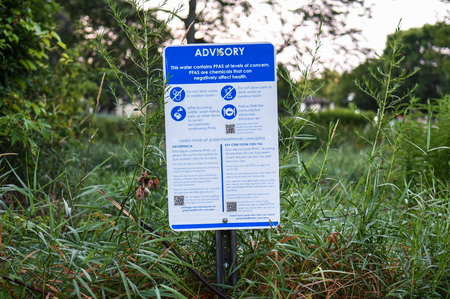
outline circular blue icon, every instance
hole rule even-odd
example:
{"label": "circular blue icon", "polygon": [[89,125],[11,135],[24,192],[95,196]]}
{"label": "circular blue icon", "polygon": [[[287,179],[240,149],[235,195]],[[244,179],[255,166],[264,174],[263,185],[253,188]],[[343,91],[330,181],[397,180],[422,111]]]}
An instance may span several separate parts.
{"label": "circular blue icon", "polygon": [[237,113],[237,110],[235,106],[228,104],[230,105],[225,105],[222,109],[222,115],[225,119],[229,119],[230,120],[236,117]]}
{"label": "circular blue icon", "polygon": [[223,99],[230,101],[228,100],[233,100],[236,96],[236,89],[232,86],[228,85],[224,87],[223,87],[221,91],[221,95]]}
{"label": "circular blue icon", "polygon": [[185,97],[185,91],[180,87],[174,87],[170,92],[170,96],[173,101],[177,102],[181,102]]}
{"label": "circular blue icon", "polygon": [[175,106],[171,111],[171,114],[172,118],[176,121],[182,121],[186,116],[186,111],[183,107],[179,106]]}

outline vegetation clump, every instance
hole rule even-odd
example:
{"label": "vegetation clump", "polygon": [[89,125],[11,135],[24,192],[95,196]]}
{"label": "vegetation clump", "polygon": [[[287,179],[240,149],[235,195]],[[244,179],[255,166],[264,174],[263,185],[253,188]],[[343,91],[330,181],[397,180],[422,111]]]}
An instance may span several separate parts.
{"label": "vegetation clump", "polygon": [[[133,49],[125,64],[116,57],[102,34],[97,35],[98,51],[109,66],[108,76],[116,78],[109,89],[119,109],[132,102],[138,114],[117,122],[96,113],[101,97],[86,99],[82,107],[71,100],[77,97],[75,91],[68,92],[64,102],[56,93],[51,104],[46,90],[29,93],[28,87],[14,91],[5,84],[1,101],[0,125],[2,137],[0,163],[0,296],[10,298],[214,298],[214,280],[215,240],[213,232],[173,232],[168,229],[165,146],[162,130],[165,86],[158,49],[168,23],[156,19],[155,14],[160,8],[143,10],[140,1],[131,2],[127,15],[111,2],[111,14],[125,33]],[[355,82],[355,86],[377,105],[377,113],[351,109],[317,112],[300,110],[302,101],[317,94],[320,83],[315,69],[321,44],[319,36],[310,54],[311,64],[298,63],[302,78],[296,82],[285,69],[280,69],[279,76],[289,87],[289,98],[281,101],[283,113],[279,118],[281,224],[266,230],[241,230],[237,232],[239,282],[226,293],[231,298],[440,298],[450,296],[449,260],[450,240],[448,214],[450,163],[450,96],[424,103],[414,97],[414,85],[407,90],[402,87],[421,70],[403,68],[402,32],[398,29],[389,39],[389,50],[381,58],[381,66]],[[36,71],[23,76],[31,82],[47,77]],[[62,63],[71,71],[71,63],[62,54],[55,67]],[[12,129],[9,122],[17,116],[21,117]],[[66,95],[63,87],[55,85],[56,91]],[[209,287],[199,276],[213,284]]]}

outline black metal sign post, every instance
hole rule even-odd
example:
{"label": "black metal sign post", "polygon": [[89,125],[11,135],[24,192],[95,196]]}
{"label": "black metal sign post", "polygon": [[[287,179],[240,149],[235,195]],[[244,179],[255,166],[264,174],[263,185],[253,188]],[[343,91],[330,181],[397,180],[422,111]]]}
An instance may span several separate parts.
{"label": "black metal sign post", "polygon": [[[238,277],[236,269],[237,267],[237,257],[236,253],[237,249],[236,234],[236,230],[215,230],[216,244],[216,280],[218,284],[227,285],[231,287],[235,286],[237,283]],[[225,293],[228,291],[224,288],[223,292]]]}

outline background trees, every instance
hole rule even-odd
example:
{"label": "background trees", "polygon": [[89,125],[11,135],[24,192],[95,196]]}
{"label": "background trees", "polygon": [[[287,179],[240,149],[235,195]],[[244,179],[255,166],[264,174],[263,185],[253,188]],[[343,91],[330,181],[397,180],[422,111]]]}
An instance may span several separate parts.
{"label": "background trees", "polygon": [[[232,39],[244,41],[243,38],[251,39],[259,35],[272,42],[276,46],[277,54],[289,49],[296,53],[305,51],[305,45],[316,37],[320,29],[322,37],[327,37],[334,46],[334,51],[347,51],[356,50],[366,54],[368,49],[359,48],[358,43],[360,37],[360,29],[348,26],[347,22],[349,15],[364,17],[370,17],[370,8],[366,5],[364,0],[324,0],[309,2],[303,4],[296,1],[268,1],[224,0],[218,1],[196,0],[189,0],[189,8],[184,10],[188,12],[185,18],[179,17],[183,22],[185,31],[195,19],[195,21],[187,36],[187,43],[202,42],[218,42],[224,39]],[[346,39],[337,40],[336,38],[346,36]],[[268,10],[271,14],[267,14]]]}
{"label": "background trees", "polygon": [[[40,144],[57,142],[73,131],[69,123],[73,124],[71,120],[82,108],[83,96],[82,89],[88,90],[89,86],[84,86],[81,79],[73,80],[78,68],[71,63],[68,56],[63,52],[66,48],[60,37],[55,31],[56,21],[54,16],[60,8],[55,2],[38,0],[22,1],[7,0],[2,2],[0,9],[1,23],[0,38],[3,44],[0,59],[0,144],[1,152],[23,152],[26,147],[34,154]],[[55,58],[53,62],[48,57],[53,54]],[[78,89],[71,87],[77,85]]]}
{"label": "background trees", "polygon": [[[398,66],[409,72],[413,71],[416,67],[420,67],[420,71],[405,82],[395,93],[399,96],[404,95],[416,85],[418,85],[413,95],[418,98],[420,103],[426,103],[428,99],[434,99],[441,98],[446,94],[450,93],[450,25],[443,23],[439,23],[434,25],[426,25],[420,28],[414,28],[400,32],[399,38],[402,48],[400,54],[404,57]],[[383,63],[378,60],[372,59],[368,59],[351,71],[347,71],[341,74],[332,74],[331,77],[336,79],[337,83],[330,79],[330,71],[326,71],[322,73],[321,82],[325,83],[325,87],[320,90],[318,94],[323,97],[333,100],[337,105],[346,106],[352,103],[362,110],[375,110],[377,106],[374,100],[355,86],[354,81],[357,80],[362,82],[364,78],[371,79],[371,70],[375,72],[378,68],[383,67]],[[378,92],[384,92],[380,84],[374,80],[371,80],[372,89],[378,89]],[[392,54],[388,42],[382,55],[386,56]],[[393,74],[399,76],[399,68],[395,68]],[[387,36],[389,40],[393,36]]]}
{"label": "background trees", "polygon": [[[226,0],[220,1],[190,0],[182,13],[175,15],[181,20],[185,31],[193,23],[186,37],[188,43],[199,42],[216,42],[224,38],[242,40],[241,33],[251,38],[258,34],[261,26],[271,26],[273,33],[265,32],[264,39],[271,41],[276,45],[278,53],[289,51],[304,53],[306,44],[321,30],[323,36],[333,39],[347,35],[347,41],[335,44],[335,51],[348,51],[355,49],[365,53],[366,49],[357,48],[357,42],[360,37],[358,28],[350,28],[345,24],[351,11],[356,11],[365,17],[370,16],[370,8],[366,7],[364,0],[357,0],[347,1],[341,0],[331,1],[323,0],[303,5],[290,2],[266,1],[262,3],[257,3],[243,0],[235,1]],[[107,0],[78,0],[70,1],[56,0],[60,5],[60,10],[56,16],[59,25],[57,31],[68,47],[67,54],[78,63],[86,81],[98,86],[103,72],[106,72],[106,83],[115,87],[119,94],[125,94],[120,85],[108,69],[104,60],[96,53],[96,34],[102,33],[102,41],[108,44],[118,56],[116,62],[126,69],[132,69],[132,77],[139,78],[142,74],[140,70],[132,67],[131,58],[137,54],[129,43],[120,27],[111,15],[108,8]],[[100,110],[112,112],[116,105],[115,101],[110,93],[103,93],[100,99]],[[124,2],[116,2],[117,7],[121,10],[127,25],[135,24],[135,20],[129,15],[130,7]],[[161,37],[161,42],[169,43],[172,37],[167,30]],[[272,10],[274,15],[265,15],[261,13],[262,8]],[[86,91],[85,97],[95,97],[96,90]],[[300,34],[308,27],[309,35]],[[154,19],[155,27],[158,23],[156,15]],[[285,9],[287,4],[291,10]],[[158,53],[156,47],[153,54]],[[293,61],[289,64],[293,65],[297,62]],[[125,96],[123,101],[128,101]]]}
{"label": "background trees", "polygon": [[[369,69],[375,70],[383,65],[380,61],[373,59],[367,59],[366,61],[350,71],[346,71],[341,74],[328,70],[323,72],[319,82],[325,85],[318,92],[318,96],[331,100],[335,103],[336,106],[346,107],[352,104],[362,110],[371,110],[376,111],[378,106],[375,100],[370,96],[359,89],[355,84],[355,80],[362,82],[364,78],[370,79],[371,75]],[[371,84],[372,88],[377,89],[381,92],[381,85],[374,80],[371,80]]]}
{"label": "background trees", "polygon": [[[73,128],[74,118],[82,111],[93,107],[92,102],[97,93],[103,72],[107,73],[106,82],[117,89],[119,97],[125,93],[108,69],[105,61],[96,52],[96,34],[103,32],[101,39],[114,51],[117,65],[129,70],[132,77],[139,78],[142,74],[141,70],[132,66],[132,59],[137,56],[118,24],[109,12],[106,0],[45,1],[33,0],[20,2],[8,0],[1,5],[0,63],[0,125],[2,137],[1,144],[4,152],[19,150],[13,147],[21,144],[35,152],[39,143],[58,140],[76,132]],[[346,27],[345,21],[352,9],[360,9],[367,17],[370,11],[362,0],[354,1],[318,1],[294,8],[287,14],[281,13],[281,4],[274,1],[257,4],[242,0],[209,2],[202,0],[190,0],[187,18],[180,17],[186,28],[196,19],[187,36],[189,42],[215,41],[225,36],[232,37],[246,29],[248,18],[259,14],[260,5],[264,5],[276,13],[280,12],[276,20],[261,15],[259,21],[280,25],[279,40],[275,40],[278,53],[292,47],[300,50],[307,37],[300,39],[296,32],[308,25],[323,22],[322,29],[324,37],[348,36],[355,43],[358,38],[358,29]],[[403,46],[401,53],[405,58],[400,65],[408,72],[418,65],[422,70],[397,90],[399,96],[418,84],[415,94],[423,104],[430,98],[438,98],[450,91],[449,77],[450,73],[450,27],[444,23],[401,31],[399,38]],[[325,83],[316,96],[334,101],[337,106],[354,105],[363,110],[376,110],[377,105],[374,100],[355,86],[354,81],[370,77],[370,71],[382,66],[378,60],[369,59],[352,70],[341,74],[331,69],[325,69],[318,77],[318,85]],[[112,111],[116,105],[111,94],[104,92],[97,107],[106,111]],[[125,3],[117,2],[127,26],[134,25],[136,21],[129,14],[130,7]],[[289,84],[280,78],[280,99],[295,101],[289,93]],[[156,55],[164,42],[172,37],[168,31],[163,31],[152,53]],[[382,91],[377,82],[372,80],[372,88]],[[155,14],[152,24],[157,28],[159,21]],[[387,47],[383,55],[390,55]],[[195,32],[201,33],[196,39]]]}
{"label": "background trees", "polygon": [[[141,69],[134,67],[132,59],[138,56],[137,53],[119,24],[114,18],[108,4],[108,0],[76,0],[72,1],[58,0],[54,0],[60,4],[61,9],[56,15],[59,25],[57,31],[70,50],[69,56],[78,61],[83,68],[86,79],[94,83],[99,86],[103,73],[106,73],[106,78],[107,86],[113,86],[126,103],[131,100],[126,97],[126,93],[120,84],[111,72],[107,63],[98,53],[97,46],[97,37],[100,36],[100,42],[107,44],[114,54],[116,58],[116,64],[123,69],[131,70],[129,74],[136,79],[140,78],[144,75]],[[126,1],[116,1],[114,4],[117,10],[120,10],[125,26],[139,26],[137,23],[136,15],[132,13],[132,7]],[[112,113],[116,106],[116,102],[111,93],[104,92],[100,98],[99,109]],[[159,47],[152,48],[151,55],[157,55],[161,49],[161,45],[164,40],[170,39],[170,35],[167,29],[160,33],[158,41]],[[160,23],[155,14],[151,22],[154,29],[158,27]],[[96,96],[96,90],[87,96]]]}
{"label": "background trees", "polygon": [[[409,71],[416,67],[420,67],[420,71],[403,85],[399,92],[404,93],[415,85],[418,85],[414,95],[420,99],[420,102],[425,103],[429,99],[441,98],[446,94],[450,94],[450,26],[443,23],[439,23],[435,25],[426,25],[421,28],[413,28],[406,31],[402,31],[400,35],[400,40],[403,45],[402,54],[405,58],[401,63],[402,67]],[[385,50],[384,54],[389,54],[389,50]],[[398,74],[398,69],[395,73]]]}
{"label": "background trees", "polygon": [[[15,155],[14,159],[9,160],[10,165],[15,168],[17,174],[22,176],[29,170],[27,165],[35,165],[35,176],[39,176],[42,183],[52,180],[56,174],[61,172],[67,157],[80,145],[83,127],[81,125],[86,119],[87,113],[92,106],[94,91],[98,91],[98,86],[93,82],[86,79],[86,73],[79,61],[70,57],[72,49],[68,49],[56,30],[58,22],[55,16],[60,10],[60,6],[53,1],[31,0],[25,1],[5,0],[0,5],[0,37],[1,43],[0,68],[0,154]],[[2,164],[0,176],[6,171]],[[15,181],[13,176],[9,182]]]}

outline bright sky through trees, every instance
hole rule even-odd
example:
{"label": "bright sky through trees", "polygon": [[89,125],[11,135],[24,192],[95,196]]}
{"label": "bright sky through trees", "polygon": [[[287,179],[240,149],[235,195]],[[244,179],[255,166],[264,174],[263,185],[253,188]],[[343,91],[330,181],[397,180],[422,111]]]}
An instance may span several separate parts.
{"label": "bright sky through trees", "polygon": [[366,40],[363,45],[375,50],[375,52],[380,53],[385,49],[387,35],[393,33],[401,18],[401,30],[406,30],[412,28],[421,27],[425,24],[435,24],[436,22],[444,20],[445,17],[449,15],[450,5],[442,3],[438,0],[368,0],[367,4],[372,6],[372,18],[363,20],[354,18],[349,20],[350,25],[359,27],[363,30],[363,34]]}
{"label": "bright sky through trees", "polygon": [[[366,0],[366,7],[372,7],[372,18],[359,17],[360,11],[356,11],[348,17],[348,26],[362,29],[362,37],[359,46],[375,50],[370,54],[373,58],[375,52],[381,54],[386,45],[386,35],[393,33],[401,18],[401,29],[405,30],[415,27],[422,27],[425,23],[434,24],[438,21],[442,21],[447,16],[450,5],[442,3],[438,0]],[[258,1],[249,1],[255,7],[254,14],[247,19],[240,19],[243,29],[231,25],[229,32],[219,32],[214,42],[259,41],[265,40],[272,42],[277,39],[277,31],[279,27],[277,16],[273,13],[267,5],[257,5]],[[332,41],[325,37],[320,52],[322,62],[329,68],[337,67],[338,70],[345,70],[356,66],[366,58],[361,54],[356,52],[347,54],[343,52],[337,53],[333,50]],[[287,63],[297,54],[295,49],[290,48],[283,51],[277,58],[280,62]],[[184,7],[180,14],[184,17],[188,14],[188,0],[169,0],[167,8],[176,7],[183,3]],[[175,36],[181,39],[184,33],[184,24],[176,18],[172,24],[175,31]],[[283,9],[291,9],[302,5],[305,1],[286,1],[286,5],[283,4]],[[334,41],[342,45],[351,44],[350,39],[341,38]],[[314,32],[314,28],[305,28],[302,33]],[[197,12],[203,9],[203,3],[197,3]],[[264,24],[261,19],[267,17],[268,24]],[[251,36],[246,35],[247,28],[250,28]],[[195,37],[200,38],[202,33],[198,31]]]}

